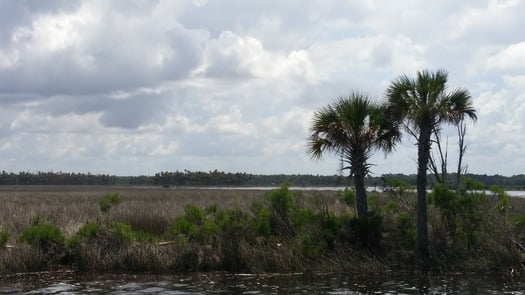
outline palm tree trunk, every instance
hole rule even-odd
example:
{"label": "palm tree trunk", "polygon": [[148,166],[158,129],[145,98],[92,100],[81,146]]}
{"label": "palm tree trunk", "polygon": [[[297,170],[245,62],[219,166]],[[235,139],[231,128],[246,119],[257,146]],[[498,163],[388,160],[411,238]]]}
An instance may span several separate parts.
{"label": "palm tree trunk", "polygon": [[[356,171],[354,175],[354,183],[356,194],[356,203],[358,219],[361,220],[365,220],[367,216],[368,209],[367,204],[367,199],[366,190],[364,182],[365,177],[363,172],[361,171]],[[358,169],[361,170],[363,169]]]}
{"label": "palm tree trunk", "polygon": [[357,230],[359,239],[362,247],[367,248],[368,247],[369,237],[368,216],[367,217],[368,211],[366,190],[364,182],[366,173],[366,169],[363,163],[359,163],[359,161],[355,161],[353,167],[354,181],[354,185],[356,193],[356,202],[358,222],[358,226]]}
{"label": "palm tree trunk", "polygon": [[428,266],[429,251],[428,247],[429,243],[428,240],[427,217],[426,192],[427,184],[427,172],[430,153],[430,148],[431,128],[423,128],[420,129],[418,141],[418,162],[417,185],[417,248],[419,261],[424,267]]}
{"label": "palm tree trunk", "polygon": [[364,181],[367,172],[365,164],[366,160],[364,153],[357,147],[354,148],[355,154],[352,158],[351,163],[355,192],[356,190],[356,198],[357,216],[360,221],[364,221],[366,219],[368,210],[366,190]]}

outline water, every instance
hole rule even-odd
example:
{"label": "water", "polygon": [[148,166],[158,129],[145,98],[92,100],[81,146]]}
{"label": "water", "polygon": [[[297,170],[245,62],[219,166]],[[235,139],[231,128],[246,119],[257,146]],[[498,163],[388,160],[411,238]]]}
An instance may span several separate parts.
{"label": "water", "polygon": [[[293,186],[289,188],[290,190],[309,191],[342,191],[347,187],[341,186]],[[206,187],[192,187],[198,189],[209,189],[214,190],[212,189],[225,190],[270,190],[278,188],[273,186],[268,186],[236,187],[204,186]],[[507,190],[506,193],[512,197],[518,197],[525,198],[525,190]],[[367,187],[367,191],[371,192],[375,191],[380,192],[384,191],[382,187]],[[491,191],[485,191],[486,194],[491,194]]]}
{"label": "water", "polygon": [[525,294],[525,281],[521,277],[508,274],[477,275],[471,274],[456,274],[424,276],[406,273],[392,272],[377,274],[344,275],[340,274],[269,274],[261,275],[214,273],[183,275],[136,275],[126,274],[94,275],[78,274],[74,272],[40,273],[15,275],[7,277],[0,277],[0,294]]}

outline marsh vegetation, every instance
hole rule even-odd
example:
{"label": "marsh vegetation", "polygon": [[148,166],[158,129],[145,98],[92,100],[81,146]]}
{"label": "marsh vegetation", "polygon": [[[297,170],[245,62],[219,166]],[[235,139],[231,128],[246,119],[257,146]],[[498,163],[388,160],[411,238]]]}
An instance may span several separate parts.
{"label": "marsh vegetation", "polygon": [[[390,269],[411,269],[417,261],[414,246],[416,237],[415,212],[416,197],[413,188],[403,183],[392,182],[392,190],[382,193],[368,193],[369,213],[365,222],[357,218],[353,191],[289,191],[286,185],[273,191],[251,190],[196,189],[73,186],[65,187],[1,187],[0,198],[4,208],[0,213],[0,230],[6,242],[0,250],[0,273],[49,270],[66,268],[87,271],[183,272],[226,270],[234,272],[341,272],[384,271]],[[437,188],[429,195],[429,218],[430,256],[434,270],[502,271],[521,269],[525,223],[525,199],[507,197],[504,192],[494,189],[493,193],[482,194],[465,189],[461,197],[443,188]]]}

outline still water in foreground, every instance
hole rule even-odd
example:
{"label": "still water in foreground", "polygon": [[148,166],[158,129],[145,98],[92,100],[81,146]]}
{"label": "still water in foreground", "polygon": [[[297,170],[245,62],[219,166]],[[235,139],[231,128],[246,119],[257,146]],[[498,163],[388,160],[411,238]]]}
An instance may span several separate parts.
{"label": "still water in foreground", "polygon": [[72,272],[44,272],[46,273],[19,274],[0,278],[0,294],[364,294],[519,294],[525,294],[525,281],[523,277],[509,274],[493,274],[489,275],[469,274],[421,275],[407,273],[391,272],[376,274],[344,275],[340,274],[272,274],[258,275],[215,273],[184,275],[136,275],[128,274],[94,275],[79,274]]}

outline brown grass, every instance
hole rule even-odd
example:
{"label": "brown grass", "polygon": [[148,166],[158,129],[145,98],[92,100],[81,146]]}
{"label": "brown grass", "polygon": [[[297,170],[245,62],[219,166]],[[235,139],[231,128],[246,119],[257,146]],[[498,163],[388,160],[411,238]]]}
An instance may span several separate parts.
{"label": "brown grass", "polygon": [[[219,209],[236,208],[248,211],[253,202],[258,200],[262,201],[267,191],[262,190],[238,189],[214,189],[170,188],[134,186],[0,186],[0,203],[3,207],[0,211],[0,229],[8,232],[10,236],[9,245],[18,245],[17,237],[21,231],[39,220],[58,226],[66,237],[70,237],[86,222],[105,218],[99,209],[98,201],[107,193],[116,192],[122,196],[122,202],[110,210],[108,218],[124,221],[130,224],[135,228],[156,234],[162,233],[175,217],[181,215],[185,205],[192,204],[201,207],[216,204]],[[297,199],[299,204],[333,212],[342,212],[348,208],[339,201],[336,192],[330,191],[302,191]]]}
{"label": "brown grass", "polygon": [[[192,204],[201,208],[215,204],[220,210],[236,208],[249,213],[253,202],[265,200],[267,191],[243,189],[208,189],[114,186],[0,186],[0,230],[8,232],[10,237],[8,243],[12,248],[0,249],[0,273],[49,269],[49,253],[42,253],[41,249],[27,246],[18,240],[21,231],[37,222],[46,222],[58,226],[67,239],[75,234],[81,226],[91,221],[118,220],[131,225],[134,229],[148,232],[160,237],[174,221],[175,217],[182,215],[185,205]],[[306,257],[298,252],[293,240],[259,240],[248,242],[242,238],[235,244],[220,242],[214,247],[193,242],[187,243],[170,243],[163,245],[156,243],[136,243],[110,251],[95,243],[79,249],[75,266],[79,269],[106,271],[118,269],[133,271],[195,271],[211,269],[241,269],[252,272],[300,271],[315,266],[316,270],[331,271],[343,270],[356,271],[363,268],[374,270],[383,268],[387,265],[410,265],[413,257],[413,243],[406,245],[407,241],[400,238],[396,226],[400,212],[412,212],[414,206],[412,194],[408,194],[404,200],[397,200],[399,206],[394,210],[385,209],[391,197],[385,194],[369,194],[369,208],[381,214],[385,228],[383,246],[390,252],[383,256],[351,249],[346,245],[339,245],[331,252],[321,257]],[[525,236],[525,229],[518,234],[511,232],[513,227],[505,216],[492,210],[495,205],[491,201],[483,212],[493,212],[487,218],[490,232],[479,232],[483,244],[468,251],[472,254],[470,259],[448,255],[433,257],[444,268],[457,268],[461,263],[465,269],[482,269],[493,266],[518,264],[516,252],[506,241],[512,236]],[[296,201],[298,206],[312,209],[316,212],[329,212],[337,215],[352,212],[351,208],[340,201],[336,191],[302,191],[297,193]],[[105,194],[114,192],[119,193],[123,200],[106,215],[100,211],[98,202]],[[511,216],[525,213],[525,199],[513,198],[510,203],[512,210],[506,213]],[[430,233],[437,232],[440,220],[438,210],[430,205],[429,212]]]}

